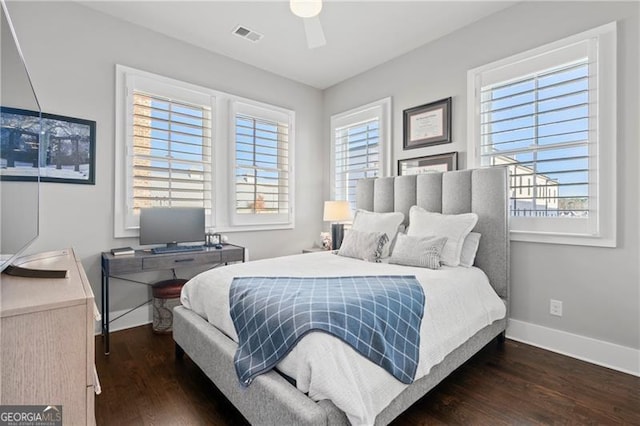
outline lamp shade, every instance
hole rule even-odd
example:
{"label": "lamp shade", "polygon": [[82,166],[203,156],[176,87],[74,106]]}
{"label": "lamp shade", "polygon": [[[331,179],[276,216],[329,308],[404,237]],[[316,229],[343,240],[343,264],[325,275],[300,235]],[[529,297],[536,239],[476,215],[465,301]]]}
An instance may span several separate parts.
{"label": "lamp shade", "polygon": [[325,201],[324,206],[324,211],[323,220],[332,222],[337,221],[345,221],[350,219],[351,217],[350,209],[348,201]]}
{"label": "lamp shade", "polygon": [[322,9],[322,0],[290,0],[290,8],[293,14],[299,17],[306,18],[314,17],[320,13]]}

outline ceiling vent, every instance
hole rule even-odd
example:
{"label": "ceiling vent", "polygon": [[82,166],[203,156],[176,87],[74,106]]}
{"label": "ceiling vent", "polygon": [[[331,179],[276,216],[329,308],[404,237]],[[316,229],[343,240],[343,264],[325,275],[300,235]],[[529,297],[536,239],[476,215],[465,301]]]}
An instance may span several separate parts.
{"label": "ceiling vent", "polygon": [[240,37],[248,40],[252,42],[256,42],[262,39],[263,35],[259,33],[245,27],[239,25],[233,30],[233,34],[234,34]]}

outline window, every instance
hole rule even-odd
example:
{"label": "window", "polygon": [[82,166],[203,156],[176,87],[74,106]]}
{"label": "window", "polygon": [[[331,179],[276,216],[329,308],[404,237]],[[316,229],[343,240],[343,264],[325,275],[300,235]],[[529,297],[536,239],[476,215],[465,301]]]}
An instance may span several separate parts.
{"label": "window", "polygon": [[267,108],[240,102],[234,102],[233,110],[234,114],[233,131],[235,142],[234,191],[235,200],[232,216],[234,224],[290,223],[291,219],[291,197],[293,193],[291,175],[289,136],[294,113],[271,108]]}
{"label": "window", "polygon": [[212,152],[212,134],[215,99],[214,94],[195,90],[186,84],[140,72],[125,72],[124,66],[118,75],[121,87],[117,94],[119,109],[116,125],[121,143],[116,145],[116,236],[137,236],[140,208],[153,207],[204,207],[206,211],[207,227],[213,224],[212,186],[213,159]]}
{"label": "window", "polygon": [[[161,206],[176,207],[205,207],[207,226],[221,232],[291,228],[293,224],[292,146],[295,114],[291,111],[123,66],[116,65],[116,173],[114,230],[116,237],[137,237],[138,233],[140,208]],[[219,125],[231,117],[232,126]]]}
{"label": "window", "polygon": [[355,210],[357,180],[364,178],[388,175],[389,171],[386,163],[390,126],[390,97],[341,114],[331,116],[332,145],[332,199],[348,201],[352,210]]}
{"label": "window", "polygon": [[[589,89],[589,64],[585,58],[517,80],[497,85],[488,85],[481,89],[480,111],[481,139],[481,165],[506,165],[511,173],[511,188],[519,192],[510,198],[510,212],[512,216],[535,217],[589,217],[589,190],[590,158],[589,151],[590,111],[596,110],[593,96]],[[545,188],[554,188],[555,197],[544,197]]]}
{"label": "window", "polygon": [[510,173],[510,207],[512,239],[517,240],[611,246],[615,246],[615,154],[616,150],[615,115],[615,24],[610,24],[528,52],[469,71],[469,125],[471,164],[475,166],[506,166]]}
{"label": "window", "polygon": [[132,143],[130,153],[132,166],[131,193],[131,204],[135,213],[139,213],[139,208],[154,207],[203,207],[211,214],[211,107],[191,104],[133,89],[133,120]]}

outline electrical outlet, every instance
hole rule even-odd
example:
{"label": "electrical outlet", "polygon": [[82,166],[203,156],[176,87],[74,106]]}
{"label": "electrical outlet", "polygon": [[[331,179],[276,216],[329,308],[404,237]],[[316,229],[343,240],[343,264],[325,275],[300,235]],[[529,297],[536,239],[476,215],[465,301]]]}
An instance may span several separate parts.
{"label": "electrical outlet", "polygon": [[550,314],[552,315],[561,317],[562,315],[562,301],[551,299],[550,302]]}

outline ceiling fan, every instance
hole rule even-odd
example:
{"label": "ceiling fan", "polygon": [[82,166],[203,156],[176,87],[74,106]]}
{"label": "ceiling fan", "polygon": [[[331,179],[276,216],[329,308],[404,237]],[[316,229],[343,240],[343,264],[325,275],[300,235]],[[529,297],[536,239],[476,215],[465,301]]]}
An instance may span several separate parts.
{"label": "ceiling fan", "polygon": [[308,48],[312,49],[326,45],[326,41],[322,27],[318,16],[322,9],[322,0],[290,0],[290,8],[293,14],[304,19],[303,20],[306,36]]}

